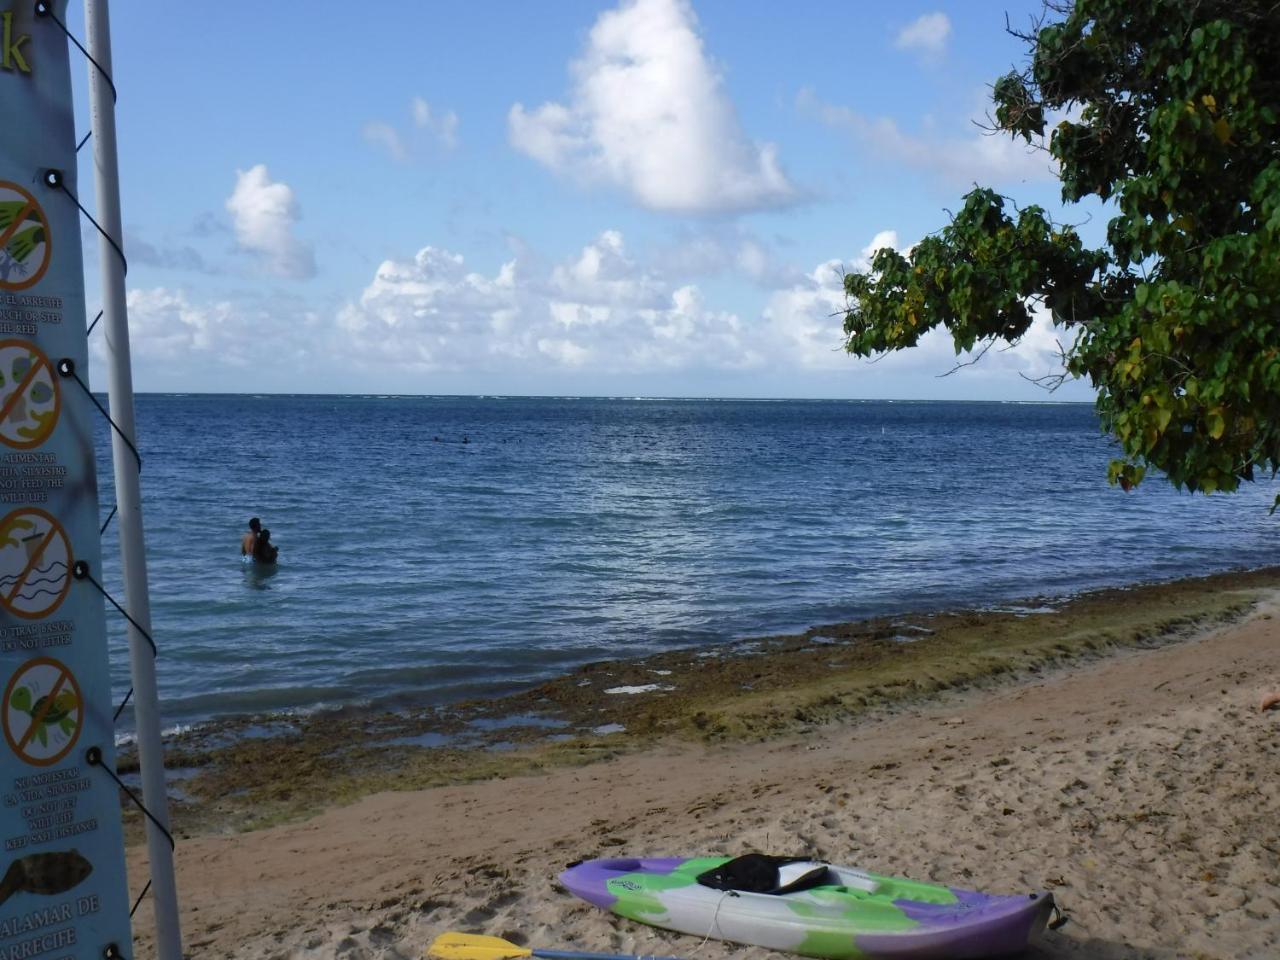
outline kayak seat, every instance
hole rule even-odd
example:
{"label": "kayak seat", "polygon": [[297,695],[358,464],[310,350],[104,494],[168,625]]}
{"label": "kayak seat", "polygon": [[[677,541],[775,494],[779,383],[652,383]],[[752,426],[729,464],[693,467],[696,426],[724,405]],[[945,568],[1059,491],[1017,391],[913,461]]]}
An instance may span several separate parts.
{"label": "kayak seat", "polygon": [[750,853],[734,858],[696,876],[698,883],[712,889],[774,895],[793,893],[839,882],[827,864],[799,858]]}

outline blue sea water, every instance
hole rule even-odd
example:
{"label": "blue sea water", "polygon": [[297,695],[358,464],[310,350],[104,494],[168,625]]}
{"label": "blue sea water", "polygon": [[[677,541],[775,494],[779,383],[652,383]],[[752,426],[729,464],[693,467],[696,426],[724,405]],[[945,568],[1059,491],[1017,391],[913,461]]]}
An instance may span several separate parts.
{"label": "blue sea water", "polygon": [[[856,401],[738,401],[404,397],[141,395],[136,400],[154,628],[165,722],[171,726],[223,715],[369,704],[387,708],[501,693],[594,660],[644,654],[885,613],[1000,604],[1018,598],[1280,562],[1272,483],[1258,484],[1230,497],[1181,495],[1155,477],[1128,495],[1105,483],[1110,448],[1089,405]],[[279,569],[269,577],[240,563],[239,539],[251,514],[260,516],[281,550]],[[110,608],[113,685],[120,696],[129,687],[123,625]],[[121,593],[113,523],[104,540],[105,582]],[[106,431],[98,439],[104,517],[112,497]]]}

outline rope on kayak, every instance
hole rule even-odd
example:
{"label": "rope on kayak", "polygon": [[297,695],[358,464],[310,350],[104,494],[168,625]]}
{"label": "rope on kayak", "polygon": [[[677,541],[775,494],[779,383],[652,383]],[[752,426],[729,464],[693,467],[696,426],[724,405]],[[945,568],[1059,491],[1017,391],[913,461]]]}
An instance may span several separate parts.
{"label": "rope on kayak", "polygon": [[727,897],[739,897],[738,891],[730,890],[724,890],[718,899],[713,914],[711,925],[697,949],[700,950],[712,937],[716,933],[718,926],[718,915],[722,904]]}

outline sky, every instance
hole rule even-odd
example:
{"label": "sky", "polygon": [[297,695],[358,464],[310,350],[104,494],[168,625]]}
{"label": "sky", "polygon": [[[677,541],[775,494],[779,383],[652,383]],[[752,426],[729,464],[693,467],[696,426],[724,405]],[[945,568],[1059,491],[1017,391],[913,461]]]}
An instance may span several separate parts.
{"label": "sky", "polygon": [[[1021,343],[962,369],[945,332],[930,333],[917,348],[871,362],[842,351],[843,271],[861,270],[877,246],[904,250],[942,225],[975,183],[995,188],[1020,204],[1038,203],[1097,243],[1106,225],[1098,211],[1062,206],[1051,160],[1041,151],[981,131],[993,80],[1026,57],[1005,25],[1027,26],[1040,1],[914,3],[741,0],[658,0],[354,4],[222,2],[214,5],[128,0],[111,11],[135,388],[144,391],[1049,400],[1090,400],[1088,384],[1073,382],[1050,394],[1025,379],[1057,371],[1058,332],[1042,316]],[[88,130],[86,69],[77,55],[73,67],[78,124]],[[90,312],[97,312],[96,237],[85,231]],[[101,344],[91,341],[94,383],[103,384]],[[88,149],[82,155],[81,192],[91,199]],[[78,4],[71,4],[68,26],[83,37]]]}

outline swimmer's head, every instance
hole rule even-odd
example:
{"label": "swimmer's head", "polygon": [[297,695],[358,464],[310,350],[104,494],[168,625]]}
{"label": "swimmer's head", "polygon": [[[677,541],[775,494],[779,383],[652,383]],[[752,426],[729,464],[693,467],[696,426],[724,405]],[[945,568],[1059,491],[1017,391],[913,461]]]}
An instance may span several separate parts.
{"label": "swimmer's head", "polygon": [[257,534],[261,529],[260,518],[254,517],[249,520],[249,529]]}

